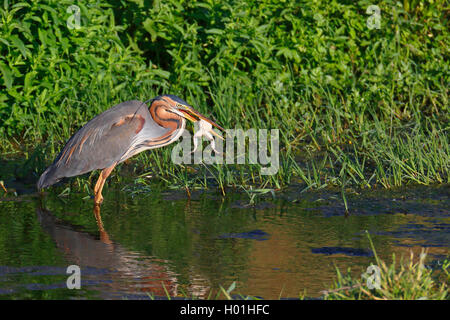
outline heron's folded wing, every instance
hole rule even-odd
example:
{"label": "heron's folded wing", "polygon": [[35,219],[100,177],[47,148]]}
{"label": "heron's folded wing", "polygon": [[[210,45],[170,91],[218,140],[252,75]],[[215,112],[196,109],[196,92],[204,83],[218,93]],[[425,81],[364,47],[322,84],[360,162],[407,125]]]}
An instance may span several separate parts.
{"label": "heron's folded wing", "polygon": [[[89,122],[74,135],[68,142],[55,161],[54,166],[58,169],[59,175],[66,177],[78,175],[97,169],[104,169],[120,161],[124,155],[138,143],[140,139],[140,135],[148,119],[145,115],[129,113],[113,119],[109,117],[105,117],[102,122],[99,121]],[[160,132],[166,132],[162,127]]]}

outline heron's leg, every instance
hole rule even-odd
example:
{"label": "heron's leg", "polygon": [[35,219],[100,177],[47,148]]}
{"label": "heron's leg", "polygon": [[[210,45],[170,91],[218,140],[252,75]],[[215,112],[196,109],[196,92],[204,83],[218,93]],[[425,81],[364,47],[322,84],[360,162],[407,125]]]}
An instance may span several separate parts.
{"label": "heron's leg", "polygon": [[106,180],[116,165],[117,164],[113,164],[113,165],[109,167],[102,170],[96,184],[94,188],[94,195],[95,193],[94,200],[95,204],[98,205],[102,203],[103,201],[102,190]]}
{"label": "heron's leg", "polygon": [[98,228],[100,233],[100,239],[103,243],[108,244],[112,244],[112,243],[107,232],[105,230],[103,226],[100,210],[100,206],[98,205],[94,205],[94,207],[93,212],[96,219]]}

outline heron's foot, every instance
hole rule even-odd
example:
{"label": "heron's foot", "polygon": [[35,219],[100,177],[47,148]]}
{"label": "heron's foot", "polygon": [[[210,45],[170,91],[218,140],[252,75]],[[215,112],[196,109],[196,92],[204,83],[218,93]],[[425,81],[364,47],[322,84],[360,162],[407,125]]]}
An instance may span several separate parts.
{"label": "heron's foot", "polygon": [[103,197],[101,193],[99,193],[95,195],[94,199],[94,203],[95,205],[99,205],[102,204],[103,200]]}
{"label": "heron's foot", "polygon": [[4,182],[2,181],[0,181],[0,185],[6,194],[8,192],[5,186],[4,187]]}

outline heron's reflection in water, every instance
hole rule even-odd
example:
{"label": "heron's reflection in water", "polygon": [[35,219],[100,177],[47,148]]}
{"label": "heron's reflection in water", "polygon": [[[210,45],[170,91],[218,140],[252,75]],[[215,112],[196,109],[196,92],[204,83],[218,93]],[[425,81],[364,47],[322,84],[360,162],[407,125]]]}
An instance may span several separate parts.
{"label": "heron's reflection in water", "polygon": [[57,247],[63,251],[69,263],[77,265],[81,268],[81,288],[96,290],[100,293],[100,298],[109,299],[119,299],[148,298],[149,294],[156,297],[177,296],[177,279],[176,274],[170,271],[167,266],[167,261],[162,261],[140,253],[131,251],[117,243],[113,242],[103,226],[99,205],[94,207],[93,211],[96,219],[101,239],[82,231],[78,231],[74,227],[58,220],[50,211],[38,206],[37,215],[43,229],[50,234],[56,243]]}

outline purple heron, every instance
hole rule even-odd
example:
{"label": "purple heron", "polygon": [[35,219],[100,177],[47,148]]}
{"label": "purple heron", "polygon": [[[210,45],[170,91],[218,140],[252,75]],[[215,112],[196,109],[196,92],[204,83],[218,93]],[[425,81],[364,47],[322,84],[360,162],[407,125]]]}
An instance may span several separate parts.
{"label": "purple heron", "polygon": [[174,95],[163,95],[144,102],[134,100],[121,103],[96,116],[86,124],[70,138],[51,166],[44,171],[37,183],[37,188],[42,189],[54,184],[63,178],[77,176],[98,169],[102,170],[94,188],[94,198],[95,204],[101,204],[103,200],[102,190],[106,180],[116,165],[145,150],[159,148],[172,143],[180,137],[185,127],[186,119],[195,122],[201,120],[206,121],[223,131],[224,129],[197,111],[185,101]]}

